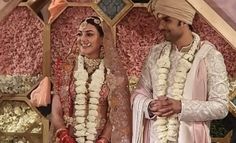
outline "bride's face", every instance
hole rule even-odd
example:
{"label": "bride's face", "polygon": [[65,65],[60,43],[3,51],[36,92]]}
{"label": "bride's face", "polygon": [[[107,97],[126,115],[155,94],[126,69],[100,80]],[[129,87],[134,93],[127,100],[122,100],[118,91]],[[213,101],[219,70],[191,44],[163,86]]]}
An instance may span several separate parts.
{"label": "bride's face", "polygon": [[89,58],[98,58],[99,56],[102,43],[102,38],[99,33],[95,26],[91,24],[87,23],[89,24],[84,25],[79,27],[78,39],[80,51],[81,54],[84,55]]}

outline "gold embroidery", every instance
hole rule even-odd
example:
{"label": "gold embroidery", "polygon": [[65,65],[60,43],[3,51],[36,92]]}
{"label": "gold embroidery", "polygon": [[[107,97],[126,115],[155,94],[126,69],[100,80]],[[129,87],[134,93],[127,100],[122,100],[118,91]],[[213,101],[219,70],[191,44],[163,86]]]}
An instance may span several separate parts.
{"label": "gold embroidery", "polygon": [[101,59],[90,59],[86,57],[84,57],[85,67],[85,68],[90,76],[96,69],[98,69],[99,65],[100,65]]}

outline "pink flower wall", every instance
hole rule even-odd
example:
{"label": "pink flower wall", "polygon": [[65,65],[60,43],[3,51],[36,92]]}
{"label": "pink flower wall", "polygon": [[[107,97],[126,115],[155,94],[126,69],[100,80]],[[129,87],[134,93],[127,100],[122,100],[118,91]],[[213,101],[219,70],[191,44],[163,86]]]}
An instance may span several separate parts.
{"label": "pink flower wall", "polygon": [[42,38],[43,25],[32,13],[28,8],[24,7],[17,7],[12,13],[0,22],[0,62],[1,60],[0,69],[0,75],[4,75],[8,74],[10,75],[19,74],[23,74],[36,75],[42,73],[42,49],[43,45]]}
{"label": "pink flower wall", "polygon": [[[144,60],[148,53],[150,48],[156,43],[160,43],[163,39],[158,29],[158,23],[152,15],[147,12],[146,8],[133,8],[121,21],[117,26],[117,45],[118,51],[121,57],[121,59],[127,71],[127,75],[139,75],[143,64]],[[223,54],[227,68],[227,70],[230,76],[236,76],[236,50],[231,47],[220,35],[202,18],[198,14],[194,20],[194,26],[193,24],[194,29],[200,36],[202,40],[207,40],[213,43],[219,51]]]}
{"label": "pink flower wall", "polygon": [[148,12],[146,8],[134,8],[123,19],[118,23],[117,28],[117,48],[122,61],[124,65],[128,75],[134,75],[138,76],[141,70],[141,68],[148,53],[150,48],[154,45],[161,41],[162,37],[159,31],[157,30],[158,26],[157,22],[153,16],[149,13]]}
{"label": "pink flower wall", "polygon": [[[0,58],[1,62],[0,69],[0,74],[29,74],[34,75],[42,73],[42,47],[43,49],[42,33],[44,25],[27,7],[17,7],[10,15],[0,22],[0,32],[1,30],[0,39]],[[134,75],[138,76],[140,74],[142,66],[149,51],[152,46],[162,41],[163,39],[158,29],[158,23],[154,17],[148,12],[146,8],[139,8],[135,7],[116,25],[116,37],[117,49],[128,75]],[[68,7],[51,25],[51,44],[52,66],[54,70],[54,63],[57,58],[65,59],[68,53],[72,51],[72,57],[75,57],[77,53],[75,52],[78,48],[75,42],[79,23],[84,18],[90,15],[97,15],[92,8],[86,7]],[[194,28],[203,40],[208,40],[217,46],[215,47],[223,54],[227,68],[227,70],[231,76],[235,76],[236,70],[236,50],[231,47],[209,24],[207,24],[205,20],[199,16],[197,16],[193,26]]]}

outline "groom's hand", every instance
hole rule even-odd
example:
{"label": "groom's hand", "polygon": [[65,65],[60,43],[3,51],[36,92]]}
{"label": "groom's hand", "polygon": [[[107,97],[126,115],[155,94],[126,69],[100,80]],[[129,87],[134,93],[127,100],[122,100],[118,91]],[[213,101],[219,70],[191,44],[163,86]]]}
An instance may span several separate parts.
{"label": "groom's hand", "polygon": [[171,111],[171,104],[172,104],[168,99],[168,97],[164,96],[159,96],[158,99],[156,99],[150,102],[149,107],[148,105],[148,110],[150,115],[154,115],[161,116],[163,114]]}
{"label": "groom's hand", "polygon": [[176,100],[171,98],[168,98],[168,100],[171,104],[170,103],[168,107],[163,107],[163,108],[158,110],[158,116],[163,117],[168,117],[174,114],[177,114],[181,112],[182,107],[181,102],[180,100]]}
{"label": "groom's hand", "polygon": [[180,100],[176,100],[165,96],[162,96],[158,97],[158,99],[156,99],[151,102],[150,102],[148,110],[150,115],[156,115],[160,117],[168,117],[174,114],[177,114],[181,112],[181,102]]}

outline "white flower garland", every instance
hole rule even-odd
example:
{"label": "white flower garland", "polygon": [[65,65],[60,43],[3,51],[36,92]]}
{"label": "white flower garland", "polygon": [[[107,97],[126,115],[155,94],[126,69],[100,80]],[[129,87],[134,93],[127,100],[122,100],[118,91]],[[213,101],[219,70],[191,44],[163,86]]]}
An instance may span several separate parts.
{"label": "white flower garland", "polygon": [[1,142],[6,143],[13,143],[11,142],[16,143],[31,143],[24,137],[20,137],[16,135],[12,136],[1,135],[0,138]]}
{"label": "white flower garland", "polygon": [[[194,33],[193,32],[194,38],[194,40],[192,45],[191,48],[188,53],[184,54],[182,58],[179,61],[174,78],[174,82],[172,92],[171,90],[173,97],[170,98],[172,98],[176,100],[181,100],[183,94],[184,86],[188,72],[191,68],[194,57],[198,48],[198,45],[200,40],[199,36]],[[176,142],[177,140],[179,128],[179,123],[177,114],[174,115],[168,118],[162,117],[157,117],[157,119],[154,123],[154,129],[157,135],[161,142],[162,143],[166,143],[169,141]],[[163,55],[157,61],[157,66],[156,75],[158,75],[158,80],[155,86],[158,95],[156,98],[159,96],[166,96],[167,94],[167,89],[168,87],[167,80],[170,69],[171,63],[170,58],[171,44],[168,44],[165,48],[163,52]]]}
{"label": "white flower garland", "polygon": [[39,115],[29,107],[26,103],[18,101],[2,101],[1,104],[0,109],[1,109],[0,113],[2,113],[0,116],[0,131],[10,133],[23,133],[27,131],[32,125],[36,123],[40,125],[40,127],[34,128],[34,131],[38,130],[37,134],[38,133],[42,130],[41,125],[42,124],[40,120],[41,119]]}
{"label": "white flower garland", "polygon": [[35,83],[39,80],[40,76],[21,75],[0,75],[0,93],[7,94],[17,94],[24,93],[30,90]]}
{"label": "white flower garland", "polygon": [[[99,93],[101,89],[105,79],[105,69],[103,59],[101,62],[98,69],[94,72],[91,79],[92,79],[91,84],[90,82],[89,87],[87,90],[86,86],[88,79],[88,73],[84,68],[84,58],[80,55],[78,58],[78,70],[74,72],[74,76],[76,80],[75,82],[76,88],[76,98],[74,103],[75,107],[75,125],[76,133],[75,131],[76,138],[77,136],[76,141],[82,143],[92,143],[96,140],[97,136],[96,126],[100,123],[100,121],[98,117],[98,105],[100,96]],[[88,112],[88,116],[86,118],[86,99],[89,98]],[[89,97],[86,96],[87,93],[89,93]]]}

